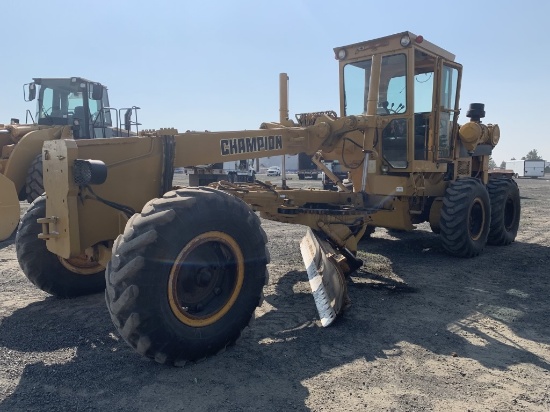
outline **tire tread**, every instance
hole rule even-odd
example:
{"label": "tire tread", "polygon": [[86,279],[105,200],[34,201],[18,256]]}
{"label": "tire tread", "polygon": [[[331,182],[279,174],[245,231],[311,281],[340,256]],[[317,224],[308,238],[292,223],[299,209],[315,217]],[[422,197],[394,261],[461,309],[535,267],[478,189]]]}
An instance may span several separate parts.
{"label": "tire tread", "polygon": [[[185,188],[169,192],[162,197],[148,202],[144,207],[142,212],[135,215],[130,219],[122,235],[123,241],[117,239],[114,244],[111,261],[107,267],[106,281],[107,285],[105,297],[112,320],[124,340],[140,354],[153,359],[157,362],[181,366],[189,362],[196,362],[202,358],[214,355],[234,344],[240,336],[243,329],[249,325],[254,316],[254,311],[245,319],[236,320],[243,326],[239,329],[230,331],[223,342],[214,342],[208,345],[204,344],[200,351],[194,351],[190,356],[183,350],[169,350],[169,343],[160,341],[155,337],[160,327],[159,323],[148,320],[151,316],[150,310],[140,298],[144,268],[148,263],[149,250],[155,247],[156,243],[170,240],[164,238],[160,231],[164,227],[173,226],[176,219],[181,220],[179,213],[186,213],[190,215],[207,207],[213,210],[235,210],[246,218],[244,226],[251,228],[250,242],[262,251],[259,257],[264,268],[260,273],[254,273],[255,282],[261,281],[261,288],[268,280],[266,265],[269,261],[269,254],[266,246],[267,236],[260,225],[260,219],[244,202],[227,193],[211,188]],[[261,303],[262,290],[258,290],[257,296],[246,296],[248,304],[258,307]]]}

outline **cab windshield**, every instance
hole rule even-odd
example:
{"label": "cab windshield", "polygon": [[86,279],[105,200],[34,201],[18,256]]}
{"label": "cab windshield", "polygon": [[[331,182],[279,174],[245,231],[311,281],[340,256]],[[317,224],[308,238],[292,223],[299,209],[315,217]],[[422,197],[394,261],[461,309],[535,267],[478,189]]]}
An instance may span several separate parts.
{"label": "cab windshield", "polygon": [[[112,125],[110,113],[102,110],[103,107],[108,107],[108,103],[101,100],[93,100],[92,95],[94,85],[88,83],[72,82],[71,79],[45,79],[41,81],[38,97],[38,103],[37,114],[38,124],[51,125],[69,125],[73,123],[73,119],[78,119],[84,122],[86,115],[92,122],[100,116],[101,123],[110,126]],[[107,100],[107,93],[103,93],[104,99],[102,100]],[[86,113],[86,100],[88,104],[88,113]]]}
{"label": "cab windshield", "polygon": [[[408,144],[407,140],[408,126],[405,114],[407,110],[407,56],[403,53],[382,56],[381,62],[379,86],[372,103],[376,104],[375,110],[369,110],[380,116],[393,116],[391,120],[382,132],[382,155],[391,167],[401,169],[408,167]],[[346,115],[356,115],[367,114],[367,110],[371,75],[372,60],[368,59],[363,61],[350,63],[344,66],[344,76],[345,110]]]}
{"label": "cab windshield", "polygon": [[[376,113],[380,115],[387,115],[405,112],[407,103],[406,72],[406,54],[396,54],[395,55],[383,56],[381,64],[380,83],[377,96],[376,109]],[[361,61],[348,63],[344,68],[344,83],[345,115],[358,115],[367,113],[367,106],[370,82],[372,61],[371,59]]]}

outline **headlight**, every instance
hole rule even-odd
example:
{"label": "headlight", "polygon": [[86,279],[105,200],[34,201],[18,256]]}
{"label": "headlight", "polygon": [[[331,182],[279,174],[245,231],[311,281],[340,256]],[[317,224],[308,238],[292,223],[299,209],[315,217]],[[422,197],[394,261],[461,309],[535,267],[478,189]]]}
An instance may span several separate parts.
{"label": "headlight", "polygon": [[74,161],[73,170],[73,178],[75,183],[80,186],[86,186],[91,184],[96,185],[104,183],[107,177],[107,168],[104,162],[97,160],[88,160],[78,159]]}
{"label": "headlight", "polygon": [[339,49],[336,56],[338,60],[342,60],[346,58],[347,53],[345,49]]}
{"label": "headlight", "polygon": [[410,45],[411,41],[409,35],[403,35],[400,40],[400,42],[401,46],[406,47]]}

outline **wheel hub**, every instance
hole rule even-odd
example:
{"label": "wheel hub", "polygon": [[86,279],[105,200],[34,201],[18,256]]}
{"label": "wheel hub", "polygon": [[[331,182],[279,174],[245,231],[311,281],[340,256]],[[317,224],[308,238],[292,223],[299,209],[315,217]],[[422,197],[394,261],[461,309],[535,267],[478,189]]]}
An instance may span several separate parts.
{"label": "wheel hub", "polygon": [[62,258],[58,257],[61,264],[66,268],[72,272],[77,273],[83,275],[92,275],[97,273],[103,270],[104,268],[101,264],[88,258],[85,254],[83,254],[76,257],[67,259]]}
{"label": "wheel hub", "polygon": [[469,218],[469,232],[472,240],[477,241],[482,235],[486,216],[485,209],[482,201],[478,198],[476,198],[473,203],[470,209]]}
{"label": "wheel hub", "polygon": [[180,252],[174,262],[170,274],[168,288],[168,296],[170,307],[175,316],[183,323],[195,327],[206,326],[215,322],[223,316],[230,310],[238,296],[244,279],[244,260],[240,248],[234,239],[225,233],[212,231],[202,234],[191,240]]}

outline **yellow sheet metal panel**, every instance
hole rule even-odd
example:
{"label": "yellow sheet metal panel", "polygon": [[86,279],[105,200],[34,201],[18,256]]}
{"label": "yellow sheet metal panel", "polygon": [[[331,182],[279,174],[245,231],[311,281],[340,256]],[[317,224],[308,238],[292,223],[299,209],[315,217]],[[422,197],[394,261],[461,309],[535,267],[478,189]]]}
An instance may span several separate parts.
{"label": "yellow sheet metal panel", "polygon": [[13,232],[17,227],[20,215],[20,208],[17,194],[14,183],[4,176],[0,174],[0,241],[4,240],[10,237]]}

